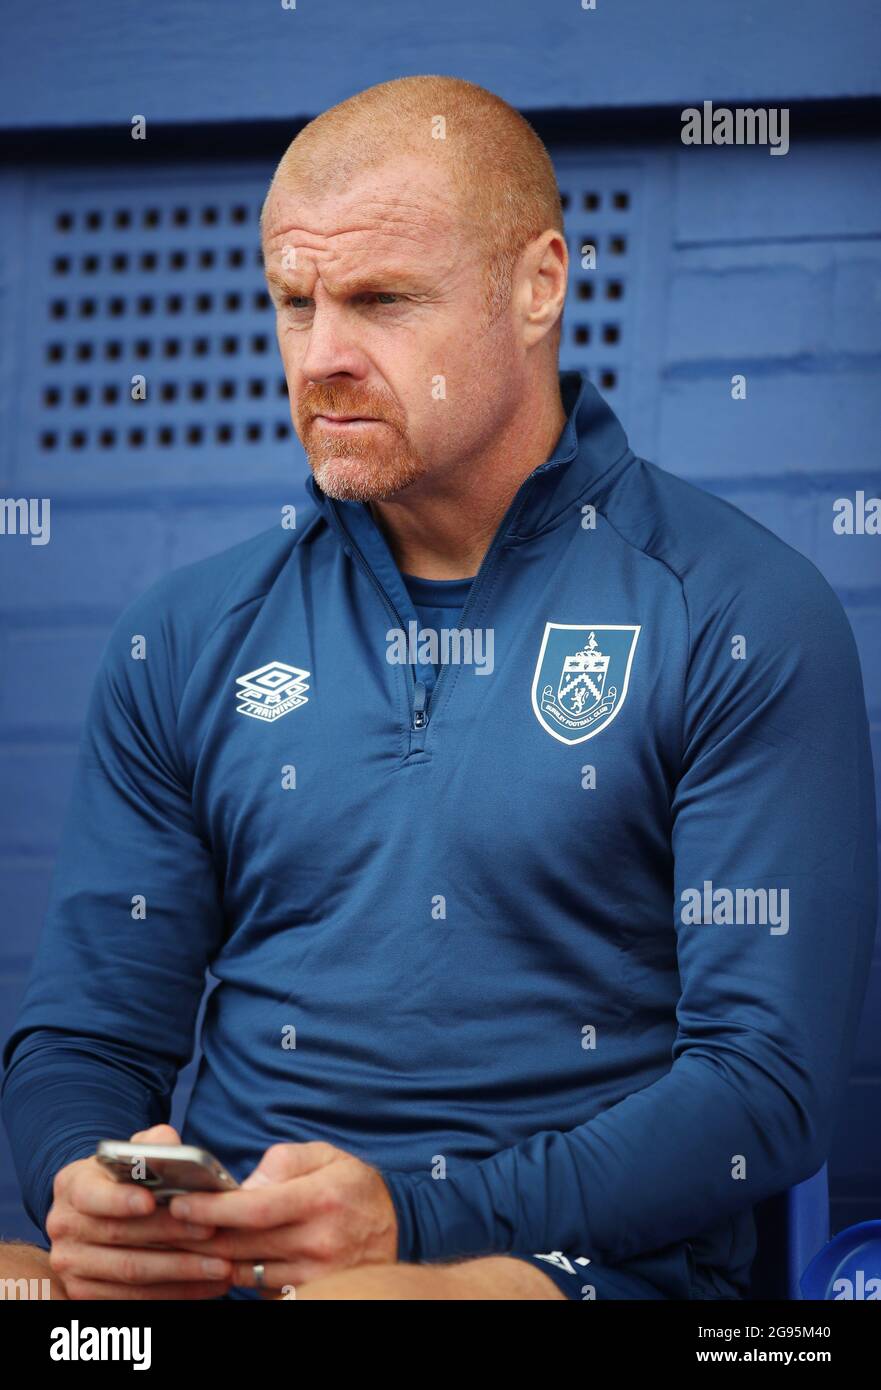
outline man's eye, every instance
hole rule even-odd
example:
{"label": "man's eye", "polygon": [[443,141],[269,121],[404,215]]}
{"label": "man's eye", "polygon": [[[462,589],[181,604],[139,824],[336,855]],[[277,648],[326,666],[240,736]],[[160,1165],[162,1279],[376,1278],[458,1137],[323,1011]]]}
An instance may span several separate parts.
{"label": "man's eye", "polygon": [[[311,303],[310,297],[287,295],[283,302],[286,307],[296,310],[308,308]],[[376,292],[364,298],[373,299],[382,305],[390,305],[400,301],[400,296],[392,292]]]}

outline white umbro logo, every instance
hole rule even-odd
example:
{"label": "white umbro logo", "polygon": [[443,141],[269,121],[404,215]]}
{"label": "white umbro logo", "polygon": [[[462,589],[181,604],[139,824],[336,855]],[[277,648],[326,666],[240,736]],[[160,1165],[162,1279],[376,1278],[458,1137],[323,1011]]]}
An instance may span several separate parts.
{"label": "white umbro logo", "polygon": [[311,673],[278,661],[274,661],[237,678],[237,713],[272,722],[307,702],[309,685],[305,682]]}
{"label": "white umbro logo", "polygon": [[588,1257],[576,1257],[574,1264],[559,1250],[544,1254],[536,1254],[533,1258],[544,1260],[556,1267],[570,1274],[576,1274],[575,1264],[584,1267],[592,1263]]}

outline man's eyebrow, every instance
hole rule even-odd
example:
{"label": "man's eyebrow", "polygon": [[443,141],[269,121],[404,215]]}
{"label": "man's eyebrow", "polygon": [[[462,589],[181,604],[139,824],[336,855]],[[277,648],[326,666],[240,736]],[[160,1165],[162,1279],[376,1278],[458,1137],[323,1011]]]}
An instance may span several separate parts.
{"label": "man's eyebrow", "polygon": [[277,271],[264,262],[264,274],[267,282],[283,290],[291,290],[293,286],[291,281],[282,273]]}
{"label": "man's eyebrow", "polygon": [[[378,267],[359,275],[344,280],[344,294],[355,294],[367,291],[380,291],[395,283],[417,289],[421,284],[415,271],[398,266],[389,265]],[[297,273],[293,267],[286,273],[264,265],[265,279],[270,283],[283,291],[295,292]]]}

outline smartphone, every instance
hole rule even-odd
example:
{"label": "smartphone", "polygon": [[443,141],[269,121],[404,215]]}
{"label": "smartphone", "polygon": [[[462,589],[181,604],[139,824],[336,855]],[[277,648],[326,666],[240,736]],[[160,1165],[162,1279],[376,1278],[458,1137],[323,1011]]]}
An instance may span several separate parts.
{"label": "smartphone", "polygon": [[143,1185],[151,1190],[159,1203],[166,1204],[173,1196],[195,1191],[221,1192],[237,1189],[238,1183],[209,1151],[195,1146],[101,1140],[96,1151],[96,1157],[117,1181]]}

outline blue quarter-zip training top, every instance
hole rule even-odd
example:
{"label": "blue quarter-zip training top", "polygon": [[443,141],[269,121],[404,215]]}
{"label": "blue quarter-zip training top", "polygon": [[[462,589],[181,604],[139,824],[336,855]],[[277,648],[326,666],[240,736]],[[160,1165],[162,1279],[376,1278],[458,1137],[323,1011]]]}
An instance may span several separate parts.
{"label": "blue quarter-zip training top", "polygon": [[313,506],[295,531],[277,528],[156,582],[115,624],[93,691],[47,919],[19,1019],[5,1050],[4,1111],[28,1212],[43,1229],[57,1169],[111,1138],[166,1120],[177,1072],[190,1058],[206,967],[219,982],[206,1004],[200,1065],[182,1132],[244,1178],[272,1142],[324,1139],[378,1166],[397,1207],[403,1261],[508,1251],[617,1265],[663,1249],[683,1253],[686,1288],[711,1296],[744,1290],[754,1246],[753,1203],[810,1175],[826,1158],[853,1051],[875,925],[874,807],[867,726],[856,647],[840,604],[814,566],[738,510],[633,455],[618,420],[584,377],[561,375],[567,422],[552,456],[525,479],[498,528],[458,618],[459,644],[436,680],[431,648],[416,644],[416,665],[389,659],[417,616],[403,579],[367,505],[329,500],[309,478]]}

